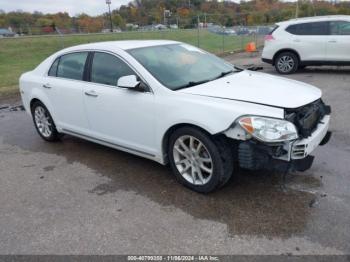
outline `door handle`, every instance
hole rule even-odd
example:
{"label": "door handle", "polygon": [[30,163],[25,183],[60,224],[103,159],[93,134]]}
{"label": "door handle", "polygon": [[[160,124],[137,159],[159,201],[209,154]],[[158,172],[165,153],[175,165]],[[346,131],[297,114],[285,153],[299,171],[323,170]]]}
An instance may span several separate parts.
{"label": "door handle", "polygon": [[332,43],[337,43],[337,41],[335,40],[330,40],[327,42]]}
{"label": "door handle", "polygon": [[43,84],[43,87],[47,89],[50,89],[51,88],[50,84],[46,83],[48,84]]}
{"label": "door handle", "polygon": [[86,90],[85,95],[92,97],[98,97],[98,94],[93,90],[89,90],[91,91],[87,91]]}
{"label": "door handle", "polygon": [[294,42],[301,42],[301,40],[299,39],[294,39]]}

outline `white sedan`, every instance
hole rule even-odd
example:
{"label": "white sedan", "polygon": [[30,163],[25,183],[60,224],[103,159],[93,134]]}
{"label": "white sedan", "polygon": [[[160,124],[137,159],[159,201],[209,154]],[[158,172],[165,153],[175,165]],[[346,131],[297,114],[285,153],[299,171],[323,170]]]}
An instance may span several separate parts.
{"label": "white sedan", "polygon": [[153,160],[165,165],[169,163],[177,179],[186,186],[198,192],[209,192],[222,186],[227,182],[238,167],[254,170],[263,169],[275,169],[285,172],[292,170],[305,170],[311,167],[313,158],[310,154],[320,144],[325,144],[329,139],[330,107],[325,105],[321,99],[321,91],[315,87],[299,82],[238,68],[204,51],[184,43],[169,41],[117,41],[88,44],[68,48],[51,55],[32,71],[23,74],[20,79],[20,91],[25,109],[32,117],[36,128],[40,136],[47,141],[56,141],[65,133]]}

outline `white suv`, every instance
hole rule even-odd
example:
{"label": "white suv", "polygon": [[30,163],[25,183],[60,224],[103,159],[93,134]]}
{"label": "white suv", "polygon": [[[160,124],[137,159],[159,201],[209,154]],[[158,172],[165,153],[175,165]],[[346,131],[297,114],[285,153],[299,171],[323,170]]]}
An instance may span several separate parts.
{"label": "white suv", "polygon": [[262,60],[267,63],[274,65],[277,71],[282,74],[289,74],[293,73],[300,68],[311,65],[350,65],[350,16],[338,16],[308,17],[309,18],[294,19],[277,24],[273,31],[265,37],[265,44],[262,56]]}

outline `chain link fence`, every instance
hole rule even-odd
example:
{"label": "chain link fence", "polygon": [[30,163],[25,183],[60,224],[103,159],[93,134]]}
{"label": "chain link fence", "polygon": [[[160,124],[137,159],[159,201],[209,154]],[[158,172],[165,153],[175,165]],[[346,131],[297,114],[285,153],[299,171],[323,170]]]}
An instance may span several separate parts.
{"label": "chain link fence", "polygon": [[197,18],[197,23],[187,24],[186,29],[183,21],[167,21],[167,25],[161,24],[146,25],[128,24],[128,30],[121,30],[114,27],[113,33],[109,28],[98,28],[80,27],[77,29],[56,27],[49,29],[45,27],[31,27],[21,33],[11,36],[0,38],[0,91],[6,89],[11,89],[17,86],[19,77],[23,72],[31,70],[49,55],[63,48],[80,44],[102,41],[133,40],[145,40],[160,39],[173,40],[187,43],[216,54],[230,53],[244,50],[247,44],[253,42],[258,48],[263,46],[264,36],[272,29],[268,26],[245,26],[241,25],[229,26],[224,26],[210,22],[209,18],[203,19]]}

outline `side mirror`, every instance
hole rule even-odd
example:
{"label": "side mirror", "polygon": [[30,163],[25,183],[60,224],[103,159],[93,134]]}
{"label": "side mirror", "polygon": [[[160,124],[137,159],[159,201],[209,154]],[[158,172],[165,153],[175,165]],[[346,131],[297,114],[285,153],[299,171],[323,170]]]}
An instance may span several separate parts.
{"label": "side mirror", "polygon": [[124,76],[119,78],[117,84],[118,87],[123,88],[134,89],[134,90],[138,89],[139,86],[141,82],[136,79],[138,78],[134,75],[127,75],[129,76]]}

